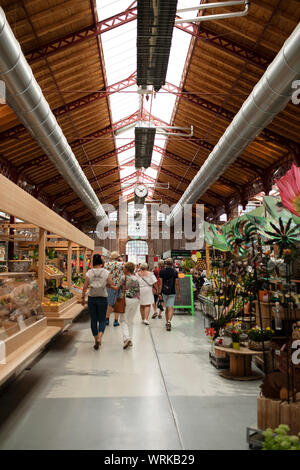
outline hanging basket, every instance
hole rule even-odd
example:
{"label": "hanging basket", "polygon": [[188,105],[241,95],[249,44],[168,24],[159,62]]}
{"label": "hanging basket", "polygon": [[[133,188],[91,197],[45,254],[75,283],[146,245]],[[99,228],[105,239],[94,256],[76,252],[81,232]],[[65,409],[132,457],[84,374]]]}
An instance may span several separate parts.
{"label": "hanging basket", "polygon": [[[248,344],[248,348],[252,350],[258,351],[262,351],[263,349],[262,342],[255,341],[251,340],[249,340]],[[264,341],[264,348],[265,350],[269,350],[271,346],[271,341]]]}

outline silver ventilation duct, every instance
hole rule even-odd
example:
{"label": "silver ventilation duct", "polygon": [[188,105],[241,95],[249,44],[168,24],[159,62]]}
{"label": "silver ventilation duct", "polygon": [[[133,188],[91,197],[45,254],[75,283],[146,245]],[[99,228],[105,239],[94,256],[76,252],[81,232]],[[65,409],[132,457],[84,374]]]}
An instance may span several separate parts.
{"label": "silver ventilation duct", "polygon": [[268,68],[226,130],[178,202],[167,219],[167,223],[173,224],[175,218],[181,214],[182,207],[186,204],[196,202],[207,190],[225,171],[243,151],[290,101],[293,90],[292,85],[293,81],[300,78],[300,23],[284,44],[282,48]]}
{"label": "silver ventilation duct", "polygon": [[14,111],[20,120],[40,146],[64,178],[97,220],[105,219],[108,225],[110,221],[75,157],[42,92],[34,77],[33,73],[22,52],[20,45],[16,39],[7,21],[4,11],[0,7],[0,78],[4,81],[6,88],[6,102]]}

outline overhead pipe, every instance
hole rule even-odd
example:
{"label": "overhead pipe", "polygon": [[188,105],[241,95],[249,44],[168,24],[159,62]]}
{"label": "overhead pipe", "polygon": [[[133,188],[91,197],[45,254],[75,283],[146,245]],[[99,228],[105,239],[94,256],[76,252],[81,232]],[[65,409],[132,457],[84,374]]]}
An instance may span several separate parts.
{"label": "overhead pipe", "polygon": [[166,220],[172,225],[175,218],[181,214],[182,207],[186,204],[194,204],[226,170],[246,148],[275,117],[278,113],[282,111],[291,99],[291,95],[295,91],[292,87],[293,82],[300,78],[300,24],[298,24],[262,77],[256,85],[249,96],[208,157]]}
{"label": "overhead pipe", "polygon": [[186,19],[182,18],[178,18],[175,20],[175,24],[188,23],[198,23],[203,21],[216,20],[246,16],[248,14],[250,5],[250,0],[238,0],[234,1],[215,3],[199,5],[198,7],[186,8],[177,11],[177,13],[184,12],[191,10],[203,10],[209,8],[226,7],[236,5],[244,4],[245,6],[244,10],[236,12],[217,14],[202,16]]}
{"label": "overhead pipe", "polygon": [[6,88],[6,102],[14,111],[22,123],[41,147],[60,173],[97,220],[104,220],[109,225],[109,220],[103,208],[84,173],[81,168],[51,110],[23,54],[19,43],[16,39],[7,21],[4,11],[0,7],[0,78],[4,81]]}

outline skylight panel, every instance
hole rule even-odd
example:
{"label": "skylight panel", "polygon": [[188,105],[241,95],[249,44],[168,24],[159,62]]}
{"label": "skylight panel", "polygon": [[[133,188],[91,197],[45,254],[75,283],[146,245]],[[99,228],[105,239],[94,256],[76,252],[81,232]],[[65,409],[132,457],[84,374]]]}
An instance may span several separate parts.
{"label": "skylight panel", "polygon": [[104,54],[107,80],[108,84],[112,84],[122,80],[132,74],[136,69],[136,27],[137,23],[136,20],[113,29],[105,33],[101,37],[103,50]]}
{"label": "skylight panel", "polygon": [[111,108],[112,114],[112,118],[114,122],[123,119],[138,110],[139,106],[139,97],[137,93],[133,93],[137,91],[137,86],[135,85],[125,89],[123,92],[112,94],[110,97]]}
{"label": "skylight panel", "polygon": [[[137,51],[136,47],[137,33],[137,21],[135,20],[106,32],[101,35],[107,84],[112,85],[128,78],[137,68]],[[183,72],[192,36],[174,27],[166,80],[176,86],[180,86]],[[112,94],[109,98],[112,117],[112,122],[118,122],[131,115],[141,108],[141,98],[137,91],[137,85],[125,89],[118,93]],[[176,100],[176,95],[167,93],[163,88],[154,98],[150,95],[148,100],[144,96],[143,103],[143,109],[165,123],[170,124]],[[133,3],[128,0],[96,0],[99,21],[107,19],[124,11]],[[121,179],[128,176],[133,175],[131,183],[136,180],[134,164],[130,167],[122,166],[134,158],[134,147],[124,152],[117,154]],[[125,145],[134,139],[134,127],[124,130],[115,131],[116,147]],[[154,144],[164,149],[167,143],[167,138],[157,133]],[[163,156],[160,152],[154,150],[152,154],[152,163],[159,166]],[[177,9],[184,8],[191,6],[191,0],[178,0]],[[150,167],[143,173],[156,179],[158,175],[157,171]],[[179,15],[184,18],[190,17],[191,12],[186,12]],[[149,190],[149,198],[153,198],[153,186]],[[121,184],[124,194],[125,186]]]}

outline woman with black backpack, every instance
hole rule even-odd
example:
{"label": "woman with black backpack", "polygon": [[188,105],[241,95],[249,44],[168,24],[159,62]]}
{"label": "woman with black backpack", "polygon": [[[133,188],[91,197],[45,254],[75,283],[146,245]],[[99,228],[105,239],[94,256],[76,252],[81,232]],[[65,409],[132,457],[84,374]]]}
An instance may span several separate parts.
{"label": "woman with black backpack", "polygon": [[95,339],[94,349],[98,351],[106,325],[107,297],[108,293],[106,288],[108,287],[114,290],[120,289],[114,284],[109,271],[103,268],[104,262],[99,254],[95,254],[93,257],[93,268],[87,272],[82,294],[82,305],[85,306],[85,295],[89,286],[88,307],[91,320],[91,327],[92,333]]}

